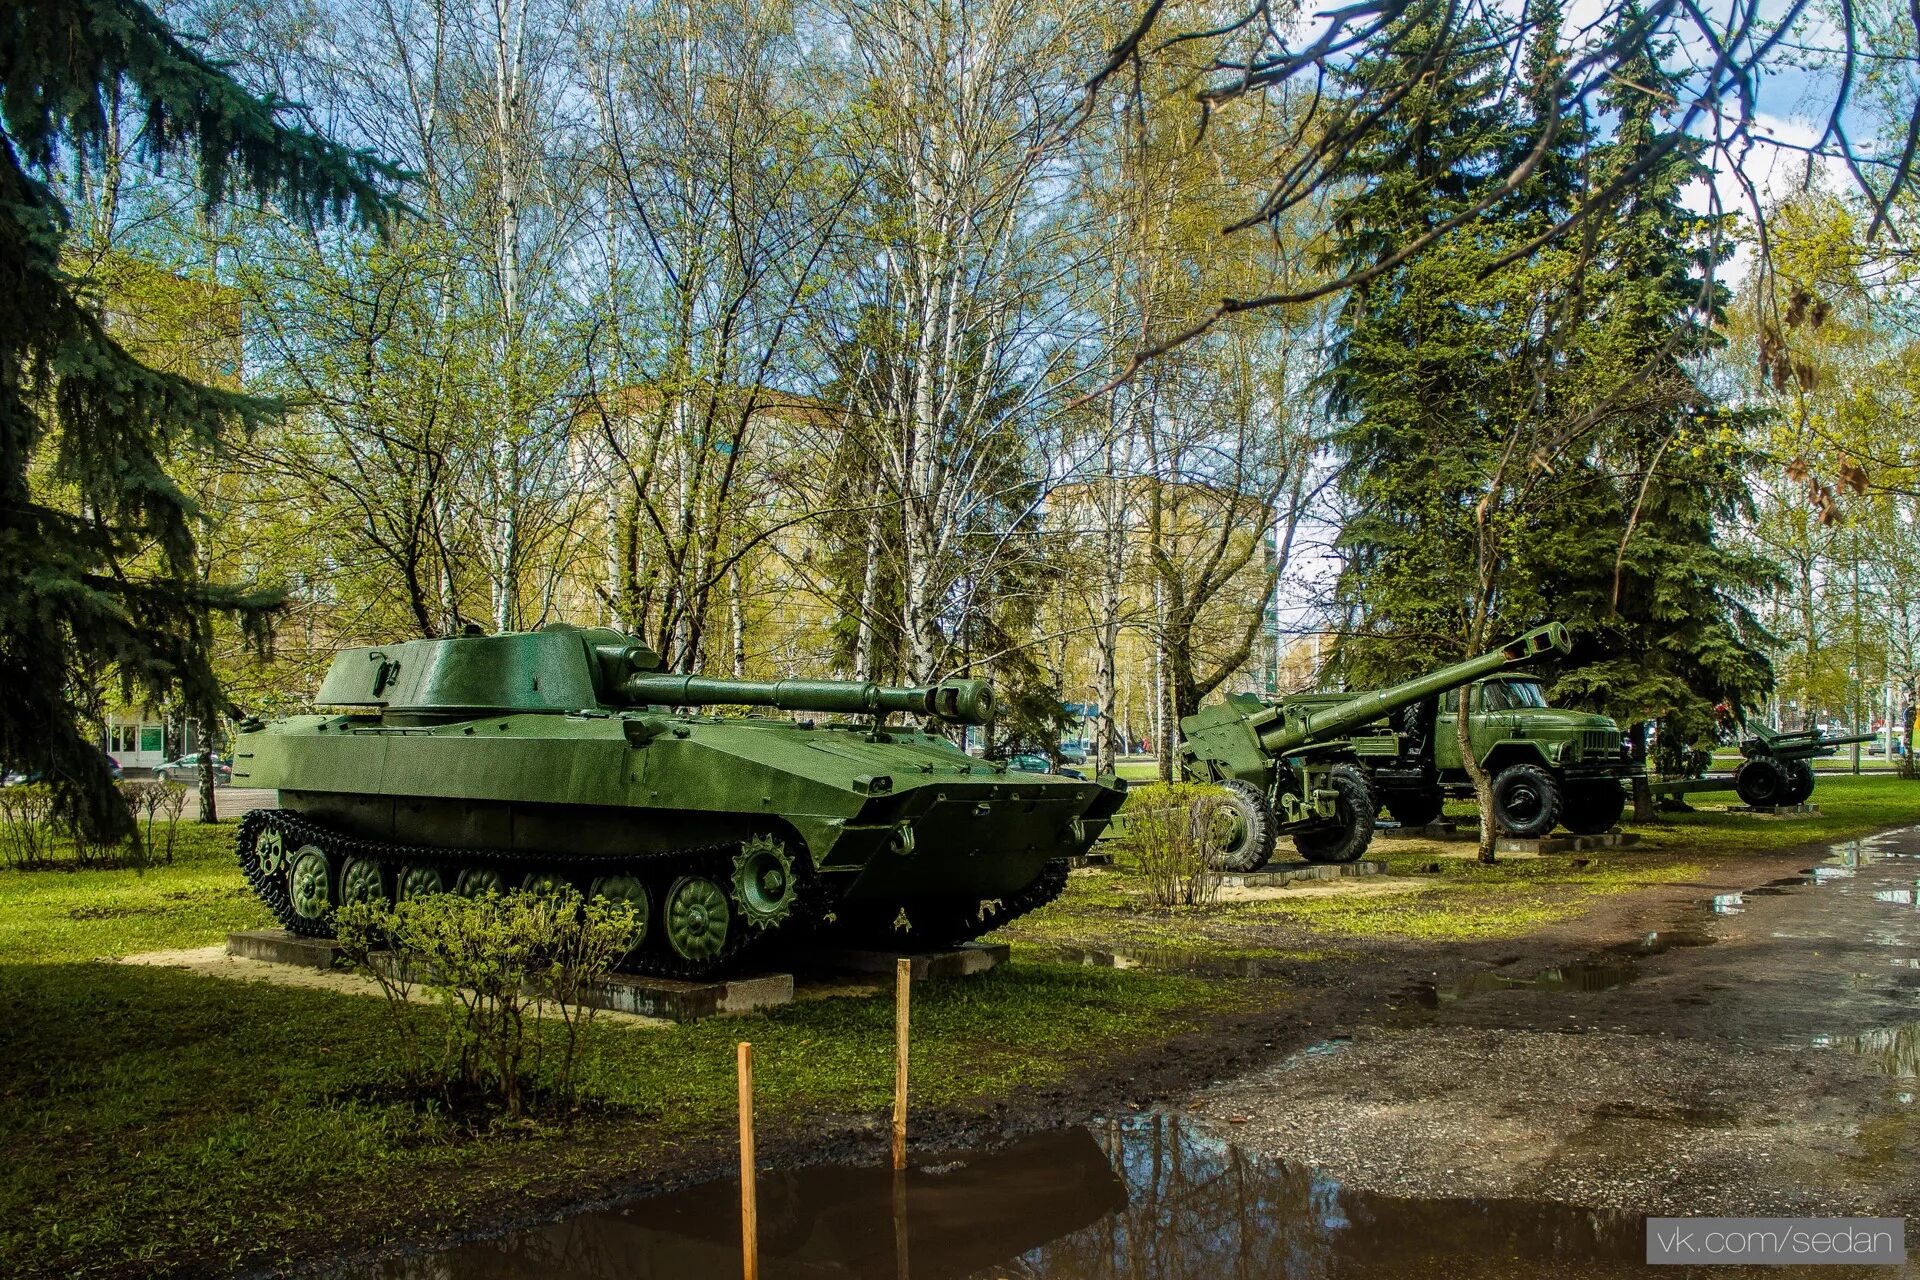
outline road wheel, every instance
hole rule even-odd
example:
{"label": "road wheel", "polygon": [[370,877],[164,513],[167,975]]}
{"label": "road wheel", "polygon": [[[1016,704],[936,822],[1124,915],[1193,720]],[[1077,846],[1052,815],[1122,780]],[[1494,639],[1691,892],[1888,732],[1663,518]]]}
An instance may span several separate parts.
{"label": "road wheel", "polygon": [[1385,794],[1382,802],[1392,818],[1406,828],[1424,827],[1436,821],[1443,811],[1444,795],[1437,789],[1416,791],[1392,791]]}
{"label": "road wheel", "polygon": [[1502,833],[1516,838],[1538,838],[1549,834],[1559,819],[1561,806],[1560,788],[1556,780],[1547,770],[1535,765],[1522,763],[1510,766],[1499,773],[1492,783],[1493,802],[1497,824]]}
{"label": "road wheel", "polygon": [[1803,760],[1796,760],[1788,764],[1788,785],[1782,804],[1797,805],[1806,803],[1814,790],[1816,779],[1814,770],[1810,762]]}
{"label": "road wheel", "polygon": [[666,941],[674,953],[684,960],[698,963],[710,961],[721,955],[726,946],[731,912],[727,893],[716,881],[703,876],[682,876],[675,880],[665,895],[663,913]]}
{"label": "road wheel", "polygon": [[330,915],[335,901],[333,879],[334,869],[326,852],[317,845],[307,844],[295,850],[290,857],[288,873],[288,895],[294,911],[300,922],[312,930],[323,926]]}
{"label": "road wheel", "polygon": [[1355,861],[1366,851],[1374,834],[1376,814],[1366,777],[1355,765],[1336,765],[1329,772],[1327,785],[1337,793],[1335,820],[1330,824],[1296,833],[1293,838],[1296,849],[1310,862],[1345,863]]}
{"label": "road wheel", "polygon": [[1789,787],[1789,778],[1780,763],[1770,758],[1758,757],[1743,762],[1735,776],[1735,790],[1743,802],[1753,808],[1768,808],[1785,803]]}
{"label": "road wheel", "polygon": [[385,877],[379,862],[368,858],[354,857],[346,860],[340,872],[340,899],[343,904],[358,902],[375,902],[384,903],[387,899]]}
{"label": "road wheel", "polygon": [[1209,863],[1216,871],[1240,873],[1256,870],[1270,861],[1275,843],[1275,819],[1265,795],[1259,788],[1239,779],[1229,779],[1219,785],[1218,802],[1196,811],[1194,837],[1213,851]]}
{"label": "road wheel", "polygon": [[1607,831],[1617,824],[1624,811],[1626,796],[1625,790],[1616,782],[1611,780],[1568,783],[1561,823],[1570,831],[1581,835],[1599,834]]}

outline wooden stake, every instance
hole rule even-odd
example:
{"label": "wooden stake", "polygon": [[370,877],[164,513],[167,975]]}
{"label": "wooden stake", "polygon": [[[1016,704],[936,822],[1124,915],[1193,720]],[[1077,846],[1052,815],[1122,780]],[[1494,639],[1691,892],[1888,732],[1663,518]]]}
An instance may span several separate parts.
{"label": "wooden stake", "polygon": [[892,1169],[903,1170],[906,1166],[906,1137],[910,1015],[909,1010],[912,961],[902,957],[896,964],[896,1084],[892,1122]]}
{"label": "wooden stake", "polygon": [[740,1195],[742,1239],[743,1280],[758,1280],[756,1180],[753,1117],[752,1049],[750,1042],[739,1042],[737,1050],[738,1111],[740,1155]]}

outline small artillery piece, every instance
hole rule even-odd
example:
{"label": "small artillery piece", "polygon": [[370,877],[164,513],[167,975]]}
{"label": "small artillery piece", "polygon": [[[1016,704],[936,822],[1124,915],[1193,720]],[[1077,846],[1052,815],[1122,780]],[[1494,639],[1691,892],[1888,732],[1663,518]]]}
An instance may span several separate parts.
{"label": "small artillery piece", "polygon": [[1372,841],[1377,809],[1367,765],[1404,758],[1409,749],[1404,734],[1388,731],[1358,732],[1401,709],[1445,693],[1491,673],[1551,652],[1568,653],[1572,647],[1564,625],[1553,623],[1535,629],[1496,650],[1384,689],[1357,693],[1306,693],[1268,703],[1252,695],[1236,695],[1181,720],[1181,761],[1186,777],[1218,783],[1224,791],[1217,814],[1218,868],[1234,871],[1252,870],[1268,862],[1279,834],[1290,834],[1300,855],[1313,862],[1350,862],[1360,857]]}
{"label": "small artillery piece", "polygon": [[1733,774],[1668,780],[1650,784],[1653,794],[1670,797],[1695,793],[1734,790],[1747,806],[1758,809],[1805,804],[1815,789],[1816,777],[1811,760],[1834,756],[1840,746],[1871,741],[1874,734],[1827,736],[1817,729],[1781,732],[1758,722],[1749,722],[1739,748],[1744,760]]}

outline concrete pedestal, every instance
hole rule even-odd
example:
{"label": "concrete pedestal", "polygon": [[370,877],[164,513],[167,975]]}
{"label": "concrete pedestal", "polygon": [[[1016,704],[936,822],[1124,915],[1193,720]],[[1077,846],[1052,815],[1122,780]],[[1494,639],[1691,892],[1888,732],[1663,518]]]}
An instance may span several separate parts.
{"label": "concrete pedestal", "polygon": [[[698,980],[686,980],[618,973],[582,994],[581,1003],[589,1007],[679,1022],[782,1005],[794,1000],[794,979],[791,973],[757,974]],[[345,967],[335,940],[298,937],[281,929],[230,933],[227,946],[229,956],[319,970]],[[372,963],[393,965],[390,952],[373,956]],[[424,976],[415,974],[414,981],[425,982]]]}
{"label": "concrete pedestal", "polygon": [[955,978],[986,972],[1006,962],[1011,954],[1009,945],[974,942],[947,950],[921,953],[905,953],[847,948],[818,948],[801,953],[799,957],[804,968],[836,972],[892,976],[900,959],[910,960],[912,981],[924,981],[930,978]]}
{"label": "concrete pedestal", "polygon": [[321,970],[343,967],[338,941],[328,938],[311,938],[298,936],[284,930],[258,930],[231,933],[227,943],[227,954],[236,957]]}
{"label": "concrete pedestal", "polygon": [[1538,838],[1496,837],[1495,853],[1521,856],[1617,849],[1629,847],[1638,843],[1640,838],[1637,834],[1617,832],[1589,835],[1561,834]]}
{"label": "concrete pedestal", "polygon": [[1816,803],[1804,803],[1796,805],[1754,806],[1736,805],[1727,807],[1725,811],[1729,813],[1776,818],[1793,818],[1819,816],[1820,806]]}
{"label": "concrete pedestal", "polygon": [[1239,888],[1275,887],[1301,882],[1383,874],[1388,869],[1382,860],[1360,859],[1349,863],[1321,863],[1302,861],[1275,862],[1255,871],[1223,873],[1220,878],[1221,886]]}
{"label": "concrete pedestal", "polygon": [[1419,826],[1410,827],[1393,824],[1381,824],[1376,826],[1375,839],[1451,839],[1457,836],[1459,825],[1451,821],[1437,821]]}

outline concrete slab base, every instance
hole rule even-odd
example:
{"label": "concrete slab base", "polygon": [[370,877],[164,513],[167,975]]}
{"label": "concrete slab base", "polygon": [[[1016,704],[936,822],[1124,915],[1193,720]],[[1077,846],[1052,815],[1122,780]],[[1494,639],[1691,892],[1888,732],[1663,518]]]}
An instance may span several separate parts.
{"label": "concrete slab base", "polygon": [[1388,867],[1382,860],[1360,859],[1350,863],[1318,863],[1302,861],[1276,862],[1252,872],[1222,874],[1219,881],[1222,886],[1236,888],[1277,887],[1293,883],[1384,874]]}
{"label": "concrete slab base", "polygon": [[1094,867],[1105,867],[1113,865],[1114,859],[1111,853],[1099,851],[1091,851],[1085,854],[1070,856],[1066,860],[1071,869],[1080,869]]}
{"label": "concrete slab base", "polygon": [[794,996],[794,977],[788,972],[697,980],[681,980],[619,973],[583,995],[583,1003],[603,1009],[678,1022],[693,1021],[721,1014],[740,1013],[792,1003]]}
{"label": "concrete slab base", "polygon": [[[595,988],[582,993],[581,1004],[618,1013],[683,1022],[723,1014],[746,1012],[790,1003],[794,997],[794,979],[790,973],[733,976],[701,980],[685,980],[617,973]],[[307,969],[326,970],[342,967],[339,944],[331,939],[302,938],[278,929],[230,933],[226,949],[228,956]]]}
{"label": "concrete slab base", "polygon": [[227,954],[235,957],[321,970],[327,970],[342,966],[339,944],[334,939],[301,937],[284,930],[257,930],[230,933],[227,944]]}
{"label": "concrete slab base", "polygon": [[832,971],[892,976],[900,959],[910,960],[912,981],[963,977],[985,972],[1007,962],[1010,955],[1010,945],[973,942],[946,950],[921,953],[905,953],[847,948],[817,948],[801,954],[805,967]]}
{"label": "concrete slab base", "polygon": [[1495,853],[1513,856],[1537,856],[1556,853],[1619,849],[1638,844],[1640,837],[1636,834],[1617,831],[1591,835],[1560,834],[1539,838],[1496,837]]}
{"label": "concrete slab base", "polygon": [[1375,839],[1450,839],[1456,837],[1459,829],[1457,823],[1450,821],[1437,821],[1432,823],[1411,827],[1389,824],[1376,824]]}
{"label": "concrete slab base", "polygon": [[1820,806],[1816,803],[1804,803],[1796,805],[1756,806],[1735,805],[1726,807],[1725,812],[1736,814],[1774,818],[1799,818],[1820,815]]}

